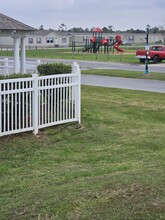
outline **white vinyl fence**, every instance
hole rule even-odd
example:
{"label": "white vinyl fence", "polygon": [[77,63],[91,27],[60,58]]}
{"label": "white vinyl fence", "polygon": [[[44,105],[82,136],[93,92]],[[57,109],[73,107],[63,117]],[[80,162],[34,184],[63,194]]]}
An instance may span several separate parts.
{"label": "white vinyl fence", "polygon": [[45,76],[38,76],[38,74],[34,74],[29,78],[21,78],[5,80],[0,80],[0,136],[23,132],[32,131],[37,134],[39,129],[59,124],[77,121],[80,123],[81,119],[81,114],[80,105],[81,107],[80,88],[81,84],[80,79],[80,69],[77,63],[72,64],[72,73],[55,75]]}
{"label": "white vinyl fence", "polygon": [[[14,73],[14,60],[12,59],[10,59],[6,57],[7,58],[0,58],[0,75],[5,75],[3,76],[9,75]],[[36,70],[38,65],[42,63],[41,62],[40,60],[29,61],[31,60],[28,61],[27,59],[25,69],[26,69],[26,73],[34,73]],[[21,74],[21,69],[20,72]]]}

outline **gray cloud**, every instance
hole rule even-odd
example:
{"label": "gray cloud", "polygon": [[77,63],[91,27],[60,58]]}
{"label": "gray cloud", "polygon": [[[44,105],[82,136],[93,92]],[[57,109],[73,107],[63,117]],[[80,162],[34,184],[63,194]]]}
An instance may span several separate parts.
{"label": "gray cloud", "polygon": [[65,23],[68,28],[77,27],[86,27],[90,28],[96,26],[102,27],[112,25],[115,30],[118,29],[124,30],[132,28],[137,29],[145,29],[146,25],[148,24],[152,26],[164,25],[165,15],[164,16],[165,6],[165,0],[141,0],[137,1],[127,0],[73,0],[31,0],[26,1],[18,0],[7,0],[1,2],[1,13],[3,13],[18,20],[37,28],[42,24],[43,24],[45,28],[53,28],[57,29],[61,23]]}

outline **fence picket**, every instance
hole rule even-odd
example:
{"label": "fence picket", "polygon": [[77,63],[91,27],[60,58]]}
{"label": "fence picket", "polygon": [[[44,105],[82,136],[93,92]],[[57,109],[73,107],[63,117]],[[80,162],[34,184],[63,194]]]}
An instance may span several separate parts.
{"label": "fence picket", "polygon": [[63,74],[47,76],[38,76],[38,74],[33,74],[31,78],[21,78],[4,80],[0,80],[0,136],[28,131],[33,131],[34,134],[37,134],[39,129],[50,126],[65,123],[76,121],[80,122],[80,106],[81,102],[80,97],[80,88],[81,84],[80,79],[80,70],[78,65],[75,63],[72,65],[74,66],[73,70],[71,74]]}

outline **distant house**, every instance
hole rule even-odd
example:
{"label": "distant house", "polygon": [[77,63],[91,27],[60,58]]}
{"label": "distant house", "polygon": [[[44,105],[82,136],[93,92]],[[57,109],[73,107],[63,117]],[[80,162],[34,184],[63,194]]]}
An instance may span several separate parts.
{"label": "distant house", "polygon": [[38,30],[33,33],[33,35],[29,36],[27,39],[26,45],[29,47],[45,48],[60,47],[68,47],[69,45],[69,37],[66,32],[49,31],[45,30]]}
{"label": "distant house", "polygon": [[[66,32],[62,32],[43,30],[36,30],[32,33],[34,34],[27,35],[26,40],[25,38],[26,48],[44,48],[61,47],[68,47],[69,45],[69,34],[68,36]],[[5,47],[10,48],[13,46],[13,39],[10,37],[6,37],[4,38],[0,38],[0,46],[1,48]]]}
{"label": "distant house", "polygon": [[[145,44],[146,40],[146,34],[144,33],[130,33],[124,32],[126,33],[118,33],[120,34],[123,41],[128,42],[135,44]],[[70,33],[70,39],[78,44],[79,44],[85,40],[85,39],[89,39],[89,41],[92,37],[92,33]],[[151,44],[160,43],[158,44],[165,43],[165,36],[162,34],[154,34],[150,33],[149,36],[149,43]],[[102,33],[102,36],[108,39],[115,39],[115,37],[117,33]],[[70,44],[71,46],[71,41]]]}
{"label": "distant house", "polygon": [[[72,42],[76,42],[75,43],[80,46],[83,45],[86,40],[90,40],[92,37],[92,33],[71,33],[63,31],[43,30],[38,30],[31,27],[13,19],[2,14],[0,14],[0,30],[7,28],[8,31],[6,35],[4,31],[0,33],[0,48],[13,48],[14,43],[14,39],[13,36],[14,32],[13,31],[17,30],[17,34],[21,29],[21,33],[22,35],[25,31],[24,29],[26,29],[26,34],[25,43],[27,49],[36,48],[44,48],[65,47],[72,46]],[[129,43],[140,44],[144,44],[146,41],[146,34],[144,33],[130,33],[124,32],[126,33],[118,33],[120,34],[123,41]],[[151,34],[150,32],[149,37],[149,43],[151,44],[160,43],[164,43],[165,41],[165,36],[161,34]],[[102,36],[110,40],[115,39],[115,37],[117,33],[102,33]],[[19,27],[18,31],[17,27]],[[13,26],[10,25],[12,24]]]}

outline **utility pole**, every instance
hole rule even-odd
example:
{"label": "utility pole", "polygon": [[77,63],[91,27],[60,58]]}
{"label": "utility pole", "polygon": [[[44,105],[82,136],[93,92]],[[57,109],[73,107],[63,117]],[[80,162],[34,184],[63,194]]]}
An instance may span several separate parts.
{"label": "utility pole", "polygon": [[149,27],[151,26],[147,25],[146,34],[146,39],[145,37],[146,41],[146,48],[145,46],[146,54],[145,65],[145,69],[144,74],[148,74],[148,60],[149,46],[148,39],[149,31]]}

